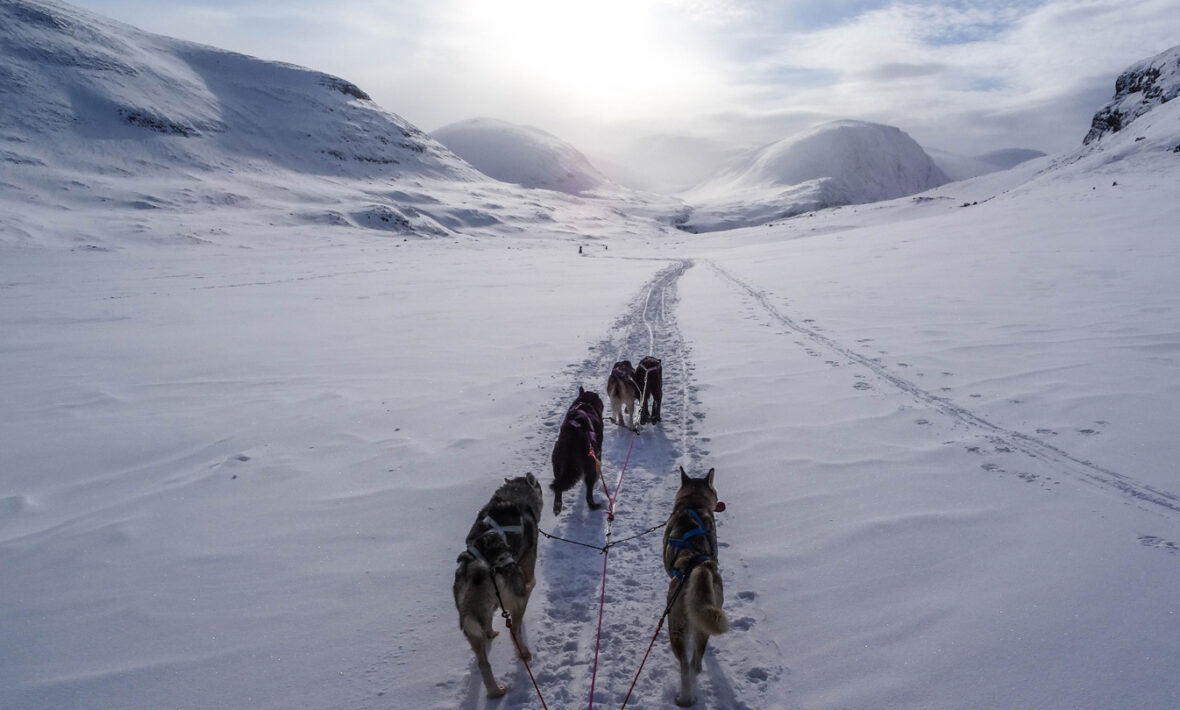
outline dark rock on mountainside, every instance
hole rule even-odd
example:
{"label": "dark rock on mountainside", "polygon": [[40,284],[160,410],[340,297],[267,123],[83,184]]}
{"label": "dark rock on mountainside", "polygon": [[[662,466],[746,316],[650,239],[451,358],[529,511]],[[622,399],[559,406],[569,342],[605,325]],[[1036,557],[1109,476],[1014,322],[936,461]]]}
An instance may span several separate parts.
{"label": "dark rock on mountainside", "polygon": [[1180,93],[1180,45],[1131,66],[1117,78],[1115,96],[1110,102],[1096,113],[1092,120],[1091,128],[1083,140],[1083,145],[1087,145],[1108,133],[1115,133],[1125,128],[1138,117],[1155,107],[1176,98]]}

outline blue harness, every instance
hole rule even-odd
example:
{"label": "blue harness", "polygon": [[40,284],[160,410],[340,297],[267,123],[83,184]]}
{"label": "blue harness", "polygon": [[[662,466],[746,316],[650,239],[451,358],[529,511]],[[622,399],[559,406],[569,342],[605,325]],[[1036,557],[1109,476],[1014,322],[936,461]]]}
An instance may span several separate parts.
{"label": "blue harness", "polygon": [[[714,540],[706,528],[703,520],[696,510],[688,509],[683,513],[691,517],[696,527],[686,532],[680,538],[672,538],[667,541],[667,545],[679,550],[688,550],[698,552],[688,565],[687,573],[691,573],[693,569],[703,563],[714,559],[716,553]],[[701,552],[692,542],[693,538],[704,535],[706,539],[706,543],[711,552]],[[686,572],[672,567],[668,573],[674,578],[680,578],[685,576]]]}

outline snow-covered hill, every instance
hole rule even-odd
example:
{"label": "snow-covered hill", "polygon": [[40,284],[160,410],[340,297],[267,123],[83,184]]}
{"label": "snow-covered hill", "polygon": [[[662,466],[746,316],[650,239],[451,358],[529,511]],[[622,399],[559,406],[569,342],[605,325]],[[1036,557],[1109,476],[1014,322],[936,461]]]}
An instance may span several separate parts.
{"label": "snow-covered hill", "polygon": [[596,189],[609,181],[586,157],[570,144],[540,129],[488,118],[477,118],[454,123],[432,131],[431,136],[483,173],[494,179],[531,188],[540,188],[575,194]]}
{"label": "snow-covered hill", "polygon": [[412,173],[456,179],[470,178],[471,170],[406,121],[374,104],[361,89],[342,79],[314,71],[152,35],[61,4],[29,0],[0,4],[0,41],[5,79],[0,85],[0,99],[6,108],[0,117],[6,160],[83,167],[105,172],[166,173],[181,165],[187,170],[210,171],[267,166],[329,176],[370,177]]}
{"label": "snow-covered hill", "polygon": [[713,231],[760,224],[813,210],[843,205],[881,201],[918,193],[948,182],[948,178],[914,140],[896,127],[859,121],[844,120],[826,123],[743,156],[714,178],[681,195],[695,209],[686,227],[696,231]]}

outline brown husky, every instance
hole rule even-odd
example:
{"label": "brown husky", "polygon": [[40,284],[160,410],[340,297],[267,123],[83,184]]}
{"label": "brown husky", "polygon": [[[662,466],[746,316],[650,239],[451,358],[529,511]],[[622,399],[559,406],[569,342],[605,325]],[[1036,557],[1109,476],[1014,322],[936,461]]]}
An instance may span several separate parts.
{"label": "brown husky", "polygon": [[[671,579],[668,592],[670,644],[680,664],[680,689],[675,699],[678,706],[690,706],[696,702],[695,681],[701,670],[703,656],[710,636],[725,633],[729,627],[729,621],[721,606],[723,602],[723,587],[717,560],[718,552],[714,511],[719,508],[716,491],[713,486],[714,469],[710,469],[703,479],[690,478],[681,466],[681,486],[676,495],[672,512],[665,530],[663,553],[664,566]],[[692,644],[691,659],[688,651]]]}
{"label": "brown husky", "polygon": [[523,618],[535,580],[534,572],[537,554],[538,524],[543,506],[541,486],[531,473],[521,477],[506,480],[480,512],[466,539],[467,549],[459,555],[453,590],[460,626],[472,648],[489,698],[501,697],[507,689],[496,682],[487,657],[488,646],[497,633],[492,627],[494,610],[500,608],[509,613],[522,660],[529,660],[531,655],[523,636]]}
{"label": "brown husky", "polygon": [[611,421],[631,429],[635,429],[634,402],[640,398],[640,390],[635,378],[635,370],[629,359],[615,363],[608,378],[607,387],[607,393],[611,403]]}

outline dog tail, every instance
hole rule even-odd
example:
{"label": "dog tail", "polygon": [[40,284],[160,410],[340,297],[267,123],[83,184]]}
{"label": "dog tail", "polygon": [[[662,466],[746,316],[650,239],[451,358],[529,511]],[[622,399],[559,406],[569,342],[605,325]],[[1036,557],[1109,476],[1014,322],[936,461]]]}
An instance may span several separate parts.
{"label": "dog tail", "polygon": [[689,617],[695,625],[710,635],[723,634],[729,630],[729,619],[720,606],[715,594],[715,580],[714,576],[717,572],[713,563],[708,562],[698,566],[691,572],[686,591],[686,610]]}

